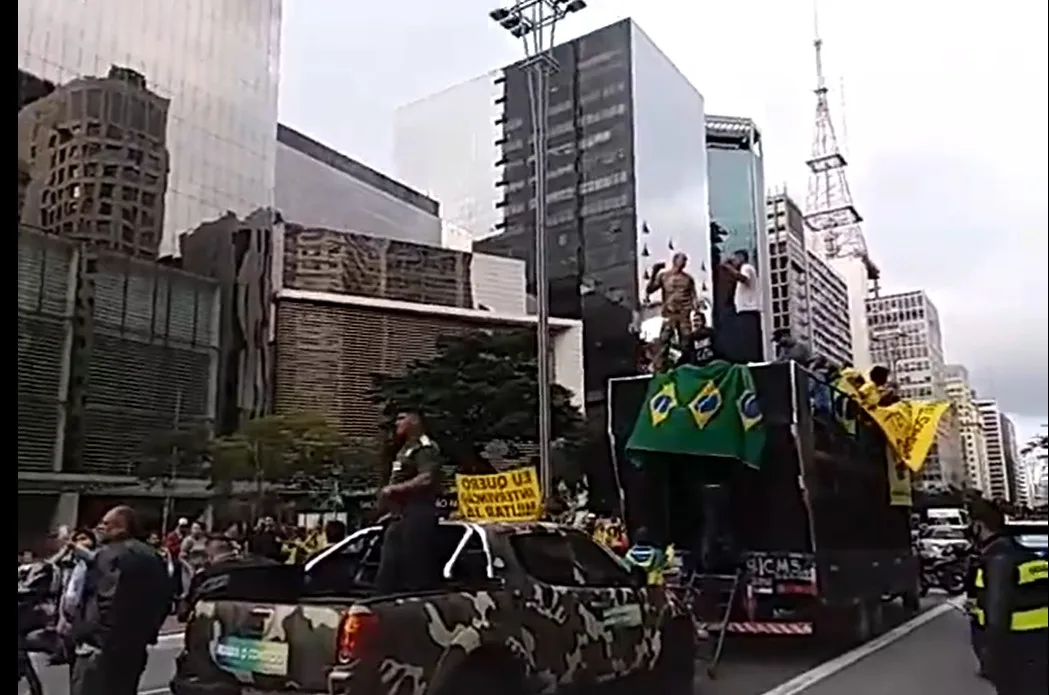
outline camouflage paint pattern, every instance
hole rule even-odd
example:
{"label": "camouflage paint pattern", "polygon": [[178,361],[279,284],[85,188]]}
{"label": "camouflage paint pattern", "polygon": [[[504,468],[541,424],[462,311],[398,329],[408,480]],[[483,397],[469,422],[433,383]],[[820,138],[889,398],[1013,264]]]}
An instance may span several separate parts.
{"label": "camouflage paint pattern", "polygon": [[[186,648],[178,673],[196,676],[202,682],[236,679],[260,690],[299,690],[309,692],[329,692],[329,673],[338,675],[336,692],[367,692],[376,695],[432,695],[453,677],[458,666],[478,650],[502,652],[519,665],[520,674],[535,692],[550,693],[568,684],[600,682],[650,670],[663,651],[662,629],[676,614],[663,589],[554,587],[533,581],[517,563],[509,540],[518,533],[578,533],[549,523],[535,522],[522,524],[483,524],[503,586],[491,591],[448,592],[414,596],[366,599],[351,606],[354,613],[373,613],[379,620],[378,630],[364,651],[347,663],[335,663],[339,625],[351,604],[272,606],[224,601],[198,603],[186,633]],[[291,644],[286,678],[221,671],[211,657],[221,637],[240,634],[259,607],[272,609],[260,630],[249,636]]]}

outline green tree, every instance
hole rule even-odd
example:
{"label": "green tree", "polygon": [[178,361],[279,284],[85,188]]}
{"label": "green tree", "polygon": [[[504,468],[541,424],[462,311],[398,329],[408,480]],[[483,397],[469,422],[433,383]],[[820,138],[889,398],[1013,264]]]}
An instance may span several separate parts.
{"label": "green tree", "polygon": [[[370,399],[380,406],[389,427],[398,412],[408,409],[420,411],[425,417],[429,432],[458,467],[465,470],[486,465],[482,452],[487,443],[501,441],[512,447],[538,440],[538,390],[535,336],[527,332],[490,333],[478,332],[462,336],[440,338],[437,342],[437,353],[432,359],[413,362],[401,375],[374,375]],[[584,420],[578,408],[571,403],[571,391],[554,383],[551,387],[552,405],[552,435],[565,459],[570,459],[585,437]]]}
{"label": "green tree", "polygon": [[249,420],[237,433],[216,439],[212,444],[210,470],[213,487],[228,495],[236,481],[250,481],[254,483],[257,506],[256,512],[260,511],[266,488],[271,485],[279,485],[291,489],[301,488],[310,481],[323,476],[335,466],[344,448],[345,440],[324,417],[309,413],[274,415]]}
{"label": "green tree", "polygon": [[161,520],[162,528],[167,528],[177,479],[201,477],[209,465],[211,446],[211,428],[204,422],[186,422],[173,429],[160,432],[145,442],[142,456],[135,469],[135,475],[148,488],[159,487],[166,493]]}

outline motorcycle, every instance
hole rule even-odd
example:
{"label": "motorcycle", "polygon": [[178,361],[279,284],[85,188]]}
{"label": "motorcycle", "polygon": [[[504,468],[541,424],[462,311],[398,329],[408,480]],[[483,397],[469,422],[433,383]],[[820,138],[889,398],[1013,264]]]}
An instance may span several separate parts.
{"label": "motorcycle", "polygon": [[968,554],[963,548],[949,548],[936,555],[925,554],[920,557],[921,570],[920,577],[920,593],[924,597],[932,587],[941,589],[950,596],[957,596],[965,593],[968,568]]}

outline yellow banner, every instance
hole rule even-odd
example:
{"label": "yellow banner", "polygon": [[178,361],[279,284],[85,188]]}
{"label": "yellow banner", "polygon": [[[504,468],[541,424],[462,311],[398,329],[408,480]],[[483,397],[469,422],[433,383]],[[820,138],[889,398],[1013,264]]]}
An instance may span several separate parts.
{"label": "yellow banner", "polygon": [[542,509],[538,480],[534,467],[525,467],[501,473],[478,475],[456,474],[456,486],[459,512],[462,518],[475,521],[527,521],[539,519]]}
{"label": "yellow banner", "polygon": [[910,470],[901,463],[896,462],[894,455],[887,451],[886,456],[888,471],[888,483],[890,506],[901,506],[908,507],[913,506],[911,474]]}
{"label": "yellow banner", "polygon": [[877,406],[877,389],[868,380],[857,388],[853,380],[858,381],[864,377],[854,370],[849,369],[842,372],[843,378],[837,382],[838,388],[858,401],[884,432],[897,461],[902,463],[915,474],[921,470],[935,440],[939,421],[950,406],[949,402],[900,401],[888,406]]}

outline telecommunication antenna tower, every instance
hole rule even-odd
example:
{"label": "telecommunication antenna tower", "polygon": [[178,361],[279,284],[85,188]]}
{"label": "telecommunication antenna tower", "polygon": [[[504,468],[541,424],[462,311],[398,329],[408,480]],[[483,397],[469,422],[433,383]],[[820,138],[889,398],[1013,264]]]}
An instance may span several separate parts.
{"label": "telecommunication antenna tower", "polygon": [[878,269],[869,257],[862,229],[863,219],[853,201],[846,173],[848,163],[839,145],[830,112],[826,79],[824,74],[822,52],[823,42],[819,32],[818,9],[814,7],[814,46],[817,83],[815,90],[816,100],[815,123],[811,157],[806,163],[810,170],[805,220],[808,226],[824,244],[824,255],[828,258],[856,257],[863,261],[873,292],[877,292]]}

